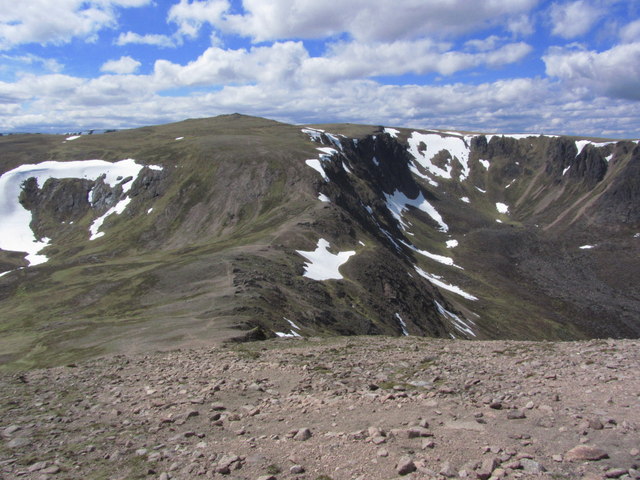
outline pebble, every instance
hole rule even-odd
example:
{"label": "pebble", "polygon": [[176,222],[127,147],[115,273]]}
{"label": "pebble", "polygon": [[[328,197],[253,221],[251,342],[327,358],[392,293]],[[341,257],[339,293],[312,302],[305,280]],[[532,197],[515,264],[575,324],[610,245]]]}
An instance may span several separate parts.
{"label": "pebble", "polygon": [[484,459],[480,467],[476,472],[476,474],[479,480],[487,480],[491,475],[499,463],[497,457],[492,457]]}
{"label": "pebble", "polygon": [[528,458],[524,458],[520,460],[520,462],[522,468],[525,472],[535,474],[540,474],[546,471],[545,467],[543,467],[540,463]]}
{"label": "pebble", "polygon": [[311,438],[312,437],[312,433],[310,429],[305,427],[298,430],[293,437],[294,440],[301,441],[305,441]]}
{"label": "pebble", "polygon": [[511,420],[518,419],[522,419],[526,418],[524,411],[518,410],[514,410],[507,413],[507,419]]}
{"label": "pebble", "polygon": [[449,461],[445,461],[441,466],[439,471],[440,475],[442,475],[445,477],[449,478],[456,477],[456,471],[451,465]]}
{"label": "pebble", "polygon": [[381,448],[377,450],[377,456],[382,457],[386,457],[389,455],[389,451],[385,448]]}
{"label": "pebble", "polygon": [[582,460],[597,461],[606,458],[608,458],[608,454],[603,450],[595,446],[585,445],[578,445],[567,452],[564,457],[564,461],[584,461]]}
{"label": "pebble", "polygon": [[628,475],[628,470],[623,468],[614,468],[607,470],[605,473],[605,477],[608,478],[618,478],[624,475]]}

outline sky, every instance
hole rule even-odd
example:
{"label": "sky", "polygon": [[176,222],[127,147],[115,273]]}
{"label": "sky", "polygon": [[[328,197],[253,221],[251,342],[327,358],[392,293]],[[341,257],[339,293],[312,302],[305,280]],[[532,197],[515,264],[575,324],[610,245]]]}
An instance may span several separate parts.
{"label": "sky", "polygon": [[619,138],[640,138],[640,0],[342,0],[334,2],[307,0],[0,0],[0,132],[37,132],[64,133],[92,129],[120,129],[238,112],[296,124],[345,122],[418,128],[437,128],[486,132],[567,134]]}

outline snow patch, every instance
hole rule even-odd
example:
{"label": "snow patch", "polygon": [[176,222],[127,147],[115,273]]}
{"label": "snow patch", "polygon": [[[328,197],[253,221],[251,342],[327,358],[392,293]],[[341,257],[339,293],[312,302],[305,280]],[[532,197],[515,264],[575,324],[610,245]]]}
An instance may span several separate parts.
{"label": "snow patch", "polygon": [[401,327],[402,333],[405,336],[409,336],[406,323],[399,314],[400,313],[395,313],[395,316],[398,320]]}
{"label": "snow patch", "polygon": [[330,243],[321,237],[317,242],[317,247],[315,251],[303,251],[297,250],[296,252],[310,261],[305,264],[305,272],[303,276],[316,280],[342,279],[343,277],[339,271],[339,267],[348,261],[349,258],[357,252],[351,251],[340,252],[336,254],[332,254],[328,250]]}
{"label": "snow patch", "polygon": [[590,144],[594,146],[595,147],[602,147],[612,143],[614,142],[600,142],[600,143],[589,141],[591,140],[577,140],[575,143],[577,150],[577,155],[579,155],[586,146]]}
{"label": "snow patch", "polygon": [[479,163],[488,171],[490,167],[490,162],[487,160],[485,160],[479,159]]}
{"label": "snow patch", "polygon": [[182,140],[185,138],[183,137],[176,137],[175,140],[178,141]]}
{"label": "snow patch", "polygon": [[353,173],[348,167],[344,161],[343,160],[342,165],[343,169],[348,173],[350,174],[354,174]]}
{"label": "snow patch", "polygon": [[330,202],[330,198],[325,195],[321,193],[318,196],[318,200],[320,200],[322,202]]}
{"label": "snow patch", "polygon": [[509,208],[506,204],[499,202],[496,203],[496,208],[499,213],[504,214],[508,214],[509,212]]}
{"label": "snow patch", "polygon": [[462,267],[455,265],[454,261],[451,257],[441,256],[443,255],[434,254],[425,250],[419,249],[413,245],[400,240],[401,243],[415,252],[420,254],[437,262],[449,266],[453,266],[462,269]]}
{"label": "snow patch", "polygon": [[449,228],[435,208],[426,200],[421,191],[415,199],[410,199],[403,193],[397,190],[391,195],[385,194],[387,201],[387,207],[403,228],[406,229],[406,226],[402,218],[402,213],[406,210],[408,206],[412,206],[428,214],[439,226],[439,230],[443,232],[447,232]]}
{"label": "snow patch", "polygon": [[[96,180],[104,174],[104,182],[111,186],[117,185],[124,178],[131,177],[136,178],[145,165],[138,164],[132,159],[126,159],[113,163],[101,160],[89,160],[62,162],[56,161],[48,161],[37,164],[26,164],[4,173],[0,178],[0,248],[4,250],[26,252],[29,265],[36,265],[47,261],[47,256],[35,254],[48,245],[48,239],[36,239],[30,227],[31,217],[31,212],[25,209],[18,201],[22,188],[23,183],[30,178],[35,178],[39,187],[43,186],[48,179],[81,178]],[[123,193],[127,193],[134,182],[130,181],[122,185]],[[163,167],[149,166],[149,168],[161,170]]]}
{"label": "snow patch", "polygon": [[276,335],[281,338],[289,338],[300,337],[302,336],[292,330],[290,330],[290,333],[279,332],[275,332]]}
{"label": "snow patch", "polygon": [[300,327],[295,324],[294,322],[289,319],[285,317],[282,318],[287,321],[294,329],[299,330],[300,330]]}
{"label": "snow patch", "polygon": [[68,137],[64,140],[67,141],[72,141],[81,137],[81,135],[73,135]]}
{"label": "snow patch", "polygon": [[460,200],[465,203],[469,204],[470,203],[470,199],[467,197],[461,197]]}
{"label": "snow patch", "polygon": [[152,213],[153,209],[153,208],[154,207],[150,208],[147,210],[147,214],[148,214]]}
{"label": "snow patch", "polygon": [[376,167],[379,167],[380,164],[376,157],[374,156],[372,159],[372,161]]}
{"label": "snow patch", "polygon": [[449,248],[454,248],[458,246],[459,244],[459,242],[457,240],[453,239],[451,240],[447,240],[446,243],[446,247]]}
{"label": "snow patch", "polygon": [[307,128],[303,128],[302,132],[308,135],[312,141],[319,142],[321,142],[321,138],[323,131],[318,129]]}
{"label": "snow patch", "polygon": [[329,179],[325,172],[323,168],[320,160],[316,159],[309,159],[305,161],[305,162],[308,166],[312,168],[321,174],[321,175],[325,181],[329,181]]}
{"label": "snow patch", "polygon": [[388,134],[393,138],[397,138],[397,137],[400,132],[399,130],[392,128],[386,127],[385,129],[384,127],[384,132]]}
{"label": "snow patch", "polygon": [[580,246],[579,249],[591,249],[595,248],[595,245],[582,245],[584,246]]}
{"label": "snow patch", "polygon": [[475,185],[476,190],[477,190],[482,193],[485,194],[487,193],[487,191],[480,188],[476,186]]}
{"label": "snow patch", "polygon": [[466,292],[459,287],[454,285],[449,284],[442,281],[440,277],[428,273],[416,266],[414,266],[415,271],[420,275],[428,280],[435,285],[443,289],[451,292],[461,296],[469,300],[476,301],[478,300],[478,298]]}
{"label": "snow patch", "polygon": [[[463,320],[457,315],[447,310],[438,302],[434,300],[434,302],[439,313],[450,320],[454,327],[461,332],[465,333],[474,337],[476,336],[470,325]],[[474,323],[470,321],[472,324]]]}
{"label": "snow patch", "polygon": [[571,165],[567,166],[567,167],[563,169],[562,175],[564,176],[568,171],[571,167]]}
{"label": "snow patch", "polygon": [[90,240],[94,240],[103,236],[105,232],[100,232],[98,231],[107,217],[113,214],[121,214],[126,208],[131,201],[131,197],[125,197],[101,216],[94,220],[89,229],[91,234],[90,236]]}

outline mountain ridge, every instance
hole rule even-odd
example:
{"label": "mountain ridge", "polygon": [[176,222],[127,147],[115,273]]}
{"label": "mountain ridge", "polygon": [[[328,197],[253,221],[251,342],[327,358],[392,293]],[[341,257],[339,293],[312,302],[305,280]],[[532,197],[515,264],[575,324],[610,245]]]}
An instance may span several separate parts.
{"label": "mountain ridge", "polygon": [[[261,338],[278,335],[375,334],[476,338],[561,339],[640,336],[640,301],[630,282],[638,268],[639,186],[640,151],[637,142],[588,140],[543,136],[493,136],[358,125],[296,126],[239,114],[81,137],[0,138],[2,175],[21,165],[95,158],[112,163],[134,158],[139,173],[108,182],[88,179],[51,179],[40,185],[27,182],[19,198],[32,215],[31,227],[41,237],[52,238],[47,262],[0,276],[0,314],[8,340],[0,343],[0,352],[8,365],[43,365],[131,348],[168,348],[245,335]],[[317,250],[320,238],[328,242],[327,254],[355,251],[339,269],[340,279],[319,281],[306,278],[304,253]],[[0,250],[0,264],[7,271],[26,265],[17,253]],[[101,236],[89,240],[90,226]]]}

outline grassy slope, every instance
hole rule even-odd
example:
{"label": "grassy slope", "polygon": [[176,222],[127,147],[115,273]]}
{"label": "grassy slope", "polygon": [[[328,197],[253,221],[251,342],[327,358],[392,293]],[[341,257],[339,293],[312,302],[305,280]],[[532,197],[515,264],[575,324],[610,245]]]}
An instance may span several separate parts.
{"label": "grassy slope", "polygon": [[[87,230],[95,215],[89,211],[73,228],[59,231],[47,263],[0,278],[0,359],[15,368],[57,364],[115,351],[200,345],[239,334],[237,328],[256,324],[284,332],[290,328],[283,317],[296,320],[306,333],[400,333],[392,314],[400,311],[414,333],[446,334],[428,315],[428,308],[414,292],[432,290],[426,282],[408,277],[413,267],[393,259],[384,269],[377,263],[391,258],[379,235],[335,205],[316,201],[318,190],[338,196],[335,184],[323,184],[303,160],[318,156],[314,146],[299,128],[262,119],[234,115],[85,137],[66,142],[62,136],[16,136],[0,138],[1,172],[29,162],[99,158],[114,161],[127,158],[164,167],[161,196],[134,198],[125,214],[107,219],[104,238],[89,242]],[[473,303],[441,290],[451,307],[477,321],[479,337],[568,339],[593,334],[578,327],[575,318],[585,313],[566,299],[567,291],[555,292],[552,287],[563,280],[551,267],[573,257],[555,255],[552,234],[532,227],[533,219],[545,226],[557,218],[559,208],[535,210],[536,199],[544,197],[547,186],[540,175],[543,140],[537,140],[522,156],[516,182],[506,191],[505,187],[514,177],[513,156],[495,157],[489,173],[472,156],[472,174],[469,182],[442,181],[437,192],[423,182],[423,188],[438,196],[437,208],[452,228],[448,235],[437,232],[427,215],[414,211],[407,213],[416,247],[454,258],[465,270],[452,269],[414,254],[418,265],[481,298]],[[301,277],[303,261],[295,249],[313,250],[320,235],[331,238],[333,249],[359,252],[342,270],[345,280],[315,283]],[[361,137],[376,132],[378,127],[350,125],[318,126],[329,132]],[[372,186],[360,177],[349,177],[359,193],[373,199]],[[574,186],[555,199],[558,204],[569,204],[582,193]],[[510,216],[496,213],[495,201],[507,202],[513,208]],[[548,262],[527,263],[527,252],[535,250]],[[447,238],[455,238],[461,243],[454,251],[445,248]],[[591,264],[574,269],[577,276],[590,271]],[[414,320],[404,306],[420,312]],[[18,262],[5,253],[0,261]],[[458,200],[462,195],[472,199],[469,205]],[[476,191],[474,185],[487,189],[487,195]]]}

